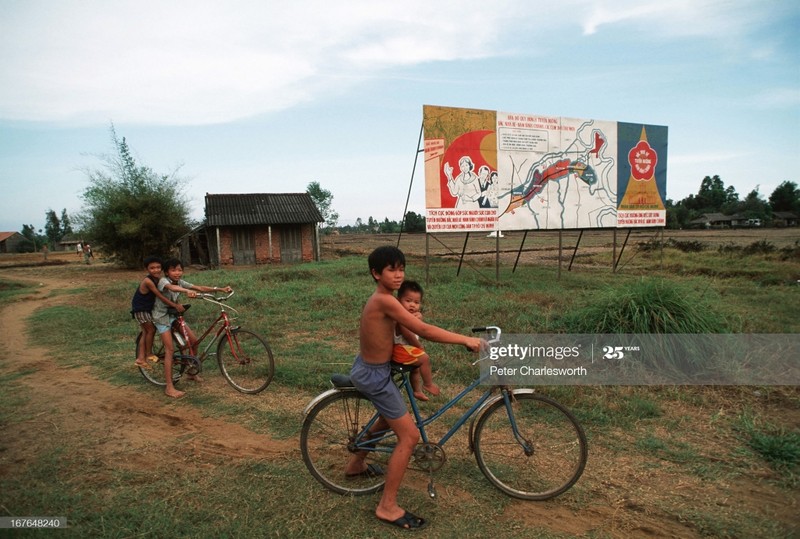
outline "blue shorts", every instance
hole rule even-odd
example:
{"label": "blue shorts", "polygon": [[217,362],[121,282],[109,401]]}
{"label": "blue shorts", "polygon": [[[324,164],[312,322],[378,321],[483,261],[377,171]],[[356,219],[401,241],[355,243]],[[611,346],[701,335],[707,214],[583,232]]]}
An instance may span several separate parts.
{"label": "blue shorts", "polygon": [[[171,323],[170,325],[166,325],[155,323],[156,331],[157,329],[158,334],[163,334],[170,331],[171,327]],[[172,323],[175,319],[170,318],[170,322]]]}
{"label": "blue shorts", "polygon": [[381,364],[365,363],[359,354],[355,359],[350,374],[350,378],[356,389],[369,398],[380,414],[387,419],[397,419],[408,413],[407,406],[398,388],[391,377],[391,365],[389,361]]}

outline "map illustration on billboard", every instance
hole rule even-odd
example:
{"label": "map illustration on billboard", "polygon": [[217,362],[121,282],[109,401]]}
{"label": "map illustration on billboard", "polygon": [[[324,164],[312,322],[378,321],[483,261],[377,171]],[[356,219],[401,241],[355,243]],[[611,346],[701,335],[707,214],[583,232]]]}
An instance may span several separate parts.
{"label": "map illustration on billboard", "polygon": [[444,107],[426,106],[422,109],[425,138],[426,220],[428,232],[589,229],[597,228],[664,227],[666,220],[665,200],[666,190],[667,128],[661,126]]}

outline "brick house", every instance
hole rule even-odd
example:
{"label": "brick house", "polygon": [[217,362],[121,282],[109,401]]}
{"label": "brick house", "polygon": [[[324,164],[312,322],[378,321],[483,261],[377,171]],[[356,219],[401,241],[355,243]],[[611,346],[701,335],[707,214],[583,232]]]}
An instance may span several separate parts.
{"label": "brick house", "polygon": [[10,231],[12,232],[0,232],[0,253],[17,253],[20,245],[28,243],[31,241],[18,232]]}
{"label": "brick house", "polygon": [[306,262],[319,260],[318,225],[323,219],[312,198],[306,193],[287,193],[281,194],[256,193],[252,194],[205,194],[205,223],[180,239],[178,243],[182,261],[216,266]]}

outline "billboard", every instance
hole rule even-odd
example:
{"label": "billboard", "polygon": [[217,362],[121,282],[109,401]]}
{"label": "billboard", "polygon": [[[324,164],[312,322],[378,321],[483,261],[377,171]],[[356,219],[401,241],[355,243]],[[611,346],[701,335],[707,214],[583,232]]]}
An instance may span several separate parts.
{"label": "billboard", "polygon": [[423,109],[423,126],[425,137],[426,222],[427,232],[590,229],[666,226],[666,209],[667,128],[662,126],[425,105]]}

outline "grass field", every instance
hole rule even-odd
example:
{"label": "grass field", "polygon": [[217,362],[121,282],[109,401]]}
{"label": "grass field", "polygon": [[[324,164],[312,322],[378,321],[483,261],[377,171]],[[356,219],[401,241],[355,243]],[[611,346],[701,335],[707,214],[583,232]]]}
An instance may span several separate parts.
{"label": "grass field", "polygon": [[[30,278],[58,279],[72,284],[49,294],[56,304],[35,310],[28,321],[28,336],[47,348],[62,373],[83,372],[121,393],[134,388],[129,421],[136,422],[141,401],[169,409],[147,414],[197,414],[198,432],[172,438],[154,429],[144,446],[154,457],[143,461],[130,443],[108,445],[109,433],[97,432],[97,415],[72,414],[54,438],[34,426],[70,410],[54,410],[45,397],[29,390],[39,362],[0,362],[0,515],[68,515],[72,536],[151,537],[379,537],[401,535],[377,524],[371,514],[378,496],[348,499],[323,490],[305,470],[296,447],[303,405],[327,386],[331,372],[346,372],[357,349],[359,310],[373,289],[364,255],[377,244],[396,243],[396,235],[324,238],[322,263],[188,272],[187,280],[201,284],[234,286],[240,325],[267,335],[276,357],[276,379],[264,393],[251,397],[234,393],[208,363],[204,385],[192,385],[181,402],[169,402],[130,367],[135,329],[126,311],[140,272],[123,272],[101,264],[86,267],[66,256],[64,265],[18,268],[25,260],[0,257],[0,298],[6,304],[24,301],[33,293]],[[589,437],[590,464],[576,487],[549,502],[517,502],[497,492],[481,475],[461,433],[445,447],[448,462],[436,476],[440,499],[427,500],[425,474],[410,473],[401,492],[404,504],[433,520],[426,537],[512,537],[797,537],[800,465],[800,392],[795,386],[675,387],[582,386],[541,388],[576,412]],[[400,246],[408,255],[407,277],[425,283],[425,320],[462,333],[475,325],[496,324],[513,333],[557,333],[575,330],[576,317],[584,324],[601,300],[654,284],[675,293],[698,315],[712,332],[800,333],[800,260],[797,231],[746,230],[725,235],[708,231],[641,235],[628,241],[616,273],[611,266],[614,243],[610,232],[584,235],[571,271],[567,270],[578,235],[563,235],[560,272],[557,234],[528,237],[516,271],[512,272],[523,234],[508,234],[501,241],[499,271],[494,238],[469,238],[469,254],[457,276],[464,236],[429,238],[426,265],[426,236],[402,236]],[[477,374],[467,352],[431,343],[428,348],[443,395],[452,395]],[[242,453],[206,450],[209,444],[224,445],[224,437],[255,435],[269,447]],[[211,309],[199,302],[188,317],[196,328],[213,315]],[[660,298],[647,295],[644,308],[650,311]],[[618,237],[617,257],[625,238]]]}

